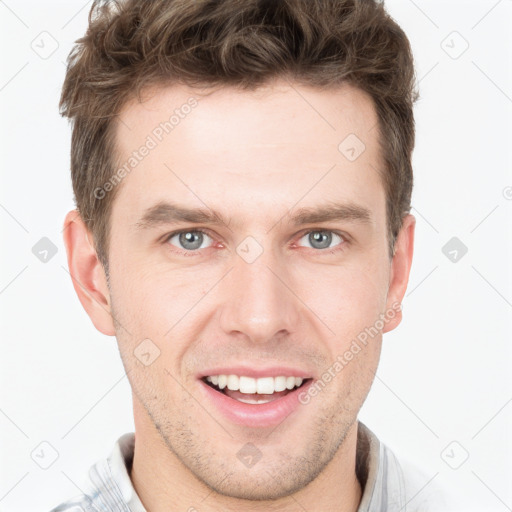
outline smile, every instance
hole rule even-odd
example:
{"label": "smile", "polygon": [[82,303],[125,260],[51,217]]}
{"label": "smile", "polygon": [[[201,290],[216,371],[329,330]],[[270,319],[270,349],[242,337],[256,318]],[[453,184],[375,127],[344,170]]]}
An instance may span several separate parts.
{"label": "smile", "polygon": [[299,393],[303,392],[313,383],[313,378],[306,378],[290,376],[283,376],[254,378],[242,376],[221,374],[203,377],[199,381],[202,389],[207,398],[220,413],[230,421],[243,426],[254,427],[266,427],[275,426],[282,422],[301,405],[298,399]]}

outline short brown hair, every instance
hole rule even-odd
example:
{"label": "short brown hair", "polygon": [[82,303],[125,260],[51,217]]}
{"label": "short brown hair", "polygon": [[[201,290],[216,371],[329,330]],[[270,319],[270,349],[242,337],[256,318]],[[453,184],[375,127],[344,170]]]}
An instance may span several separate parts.
{"label": "short brown hair", "polygon": [[413,104],[419,96],[414,88],[415,74],[409,41],[399,26],[386,12],[382,3],[376,0],[94,0],[89,15],[89,26],[85,36],[77,40],[68,58],[68,66],[59,106],[61,114],[72,119],[71,172],[76,206],[93,237],[98,257],[108,274],[109,217],[118,186],[101,199],[93,193],[114,174],[116,167],[115,120],[124,104],[150,86],[183,84],[194,87],[235,86],[250,91],[276,78],[286,77],[297,83],[322,88],[335,87],[343,83],[355,85],[371,96],[379,119],[378,130],[384,168],[381,173],[385,189],[389,250],[391,257],[403,217],[409,212],[413,181],[411,160],[415,135]]}

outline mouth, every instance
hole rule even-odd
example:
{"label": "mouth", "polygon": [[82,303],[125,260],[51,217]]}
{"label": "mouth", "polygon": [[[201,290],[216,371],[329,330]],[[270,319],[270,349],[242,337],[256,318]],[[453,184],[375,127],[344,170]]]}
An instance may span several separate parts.
{"label": "mouth", "polygon": [[269,379],[273,378],[260,379],[268,382],[257,382],[258,389],[254,389],[254,385],[240,385],[237,379],[225,379],[226,376],[206,376],[199,379],[205,384],[215,391],[241,403],[255,405],[260,404],[264,404],[278,400],[307,386],[314,378],[305,378],[279,377],[275,378],[273,386]]}
{"label": "mouth", "polygon": [[[300,406],[305,404],[301,399],[301,394],[307,394],[314,381],[314,377],[309,377],[301,371],[283,367],[270,369],[260,370],[239,367],[236,371],[241,373],[237,375],[232,372],[233,368],[213,369],[208,371],[209,375],[198,375],[199,388],[205,402],[231,423],[247,428],[259,428],[276,427],[286,420],[290,422],[299,421],[307,421],[307,414],[314,414],[314,409]],[[302,377],[295,377],[298,373]]]}

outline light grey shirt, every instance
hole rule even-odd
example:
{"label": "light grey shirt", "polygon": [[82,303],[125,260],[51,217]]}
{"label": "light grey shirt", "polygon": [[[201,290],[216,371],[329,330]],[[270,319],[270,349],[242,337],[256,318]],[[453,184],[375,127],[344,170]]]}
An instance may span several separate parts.
{"label": "light grey shirt", "polygon": [[[356,471],[363,490],[358,512],[447,512],[446,502],[439,488],[432,482],[433,478],[426,475],[404,461],[399,462],[393,452],[379,440],[371,430],[359,420],[356,465]],[[68,500],[49,512],[147,512],[133,487],[130,476],[134,450],[134,433],[130,432],[123,435],[118,439],[109,457],[95,463],[90,469],[88,475],[88,484],[84,494]]]}

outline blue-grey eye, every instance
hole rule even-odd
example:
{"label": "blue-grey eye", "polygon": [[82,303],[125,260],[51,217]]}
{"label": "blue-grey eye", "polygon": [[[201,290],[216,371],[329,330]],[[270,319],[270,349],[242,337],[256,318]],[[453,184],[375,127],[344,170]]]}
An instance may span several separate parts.
{"label": "blue-grey eye", "polygon": [[333,240],[333,234],[335,238],[336,236],[342,243],[343,239],[339,235],[331,231],[325,230],[327,231],[312,231],[306,234],[301,238],[307,237],[308,244],[309,242],[312,248],[317,249],[324,249],[329,248]]}
{"label": "blue-grey eye", "polygon": [[210,239],[210,237],[205,233],[201,231],[191,230],[187,231],[183,231],[172,236],[167,240],[170,242],[177,237],[179,245],[176,247],[190,251],[201,249],[205,240]]}

